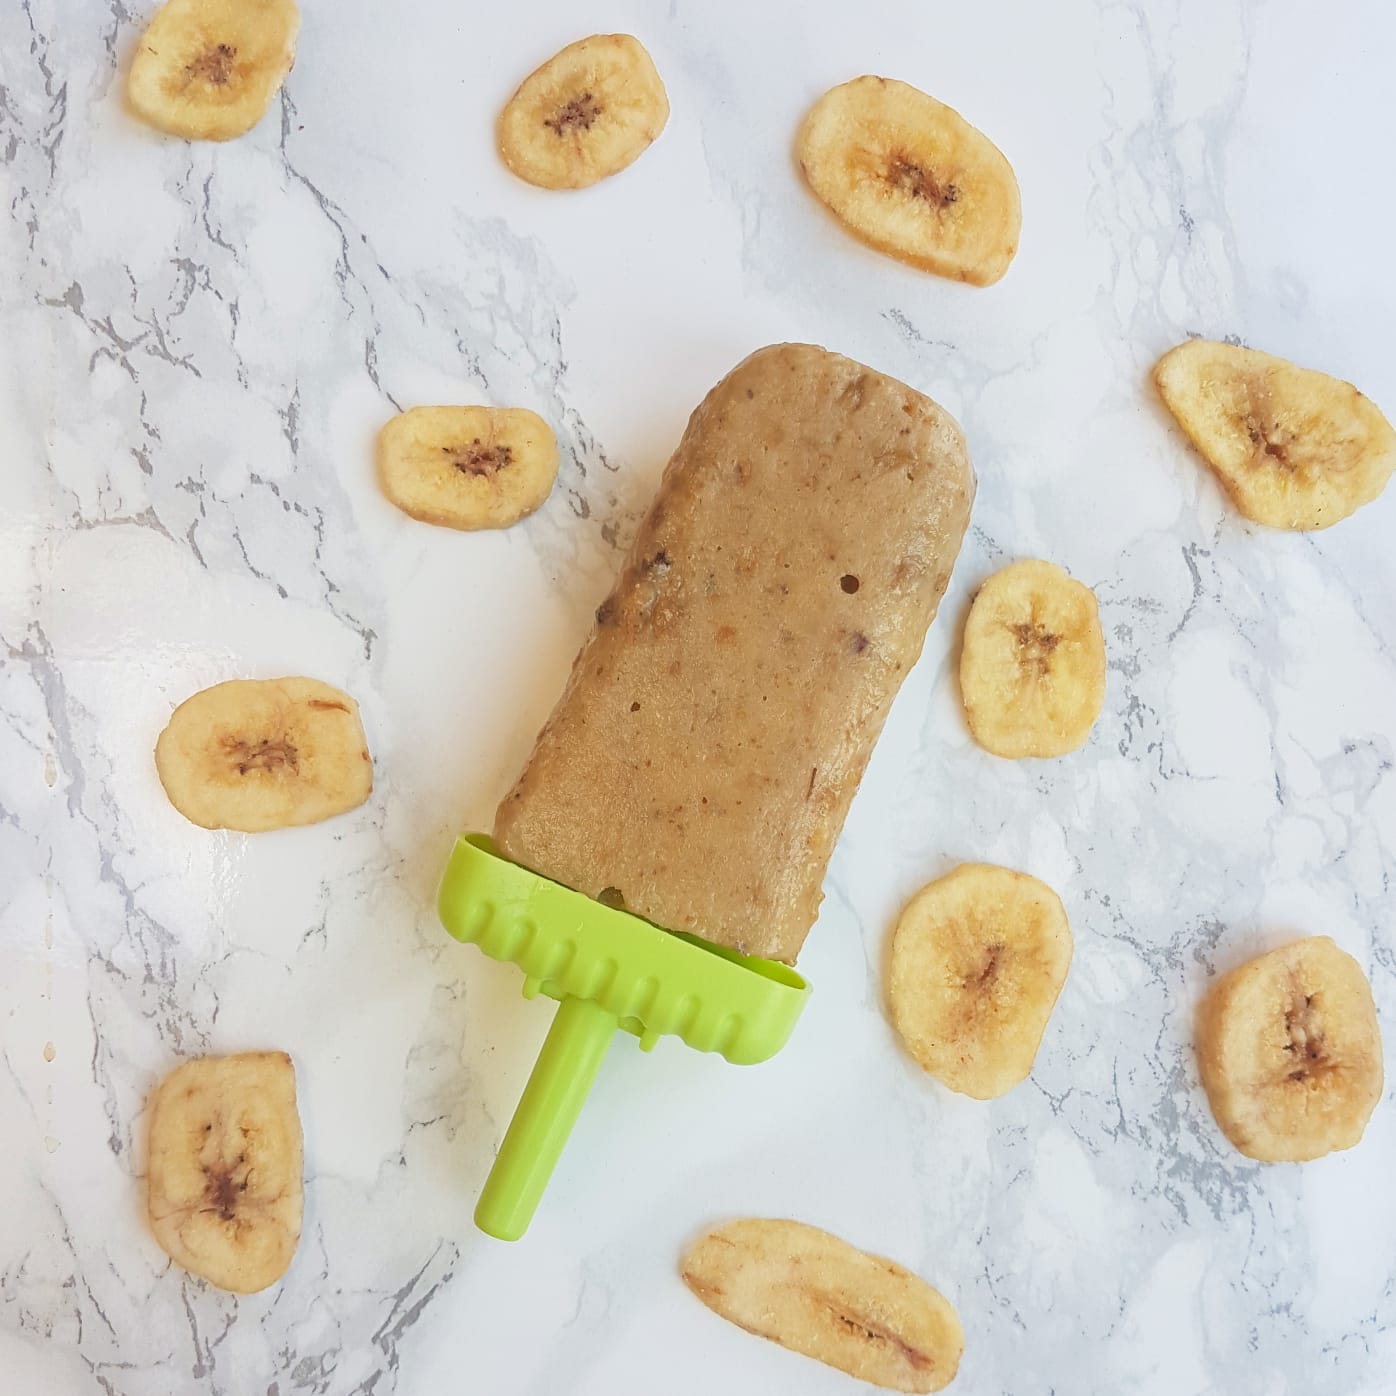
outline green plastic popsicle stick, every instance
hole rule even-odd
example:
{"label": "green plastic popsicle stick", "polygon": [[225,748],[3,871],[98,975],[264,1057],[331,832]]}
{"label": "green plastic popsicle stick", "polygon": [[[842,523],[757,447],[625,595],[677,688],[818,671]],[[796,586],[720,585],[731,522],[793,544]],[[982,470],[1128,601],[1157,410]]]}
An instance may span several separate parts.
{"label": "green plastic popsicle stick", "polygon": [[474,1219],[482,1231],[501,1240],[517,1240],[525,1233],[618,1026],[618,1020],[592,1000],[567,997],[561,1003],[478,1202]]}
{"label": "green plastic popsicle stick", "polygon": [[438,912],[449,934],[523,970],[527,998],[542,992],[561,1004],[505,1137],[474,1215],[480,1229],[500,1239],[517,1240],[526,1230],[617,1027],[635,1034],[646,1051],[661,1035],[672,1034],[699,1050],[717,1052],[733,1063],[752,1064],[769,1058],[786,1043],[810,990],[790,966],[740,955],[690,936],[674,934],[541,877],[504,858],[483,835],[468,835],[458,839],[438,894]]}

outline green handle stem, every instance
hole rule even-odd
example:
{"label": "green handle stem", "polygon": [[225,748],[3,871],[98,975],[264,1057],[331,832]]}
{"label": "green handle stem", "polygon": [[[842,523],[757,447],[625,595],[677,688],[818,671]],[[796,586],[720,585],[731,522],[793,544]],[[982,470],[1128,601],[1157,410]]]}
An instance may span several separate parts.
{"label": "green handle stem", "polygon": [[618,1019],[592,1000],[567,996],[560,1004],[549,1032],[491,1170],[475,1212],[475,1224],[486,1233],[501,1240],[517,1240],[526,1231],[618,1026]]}

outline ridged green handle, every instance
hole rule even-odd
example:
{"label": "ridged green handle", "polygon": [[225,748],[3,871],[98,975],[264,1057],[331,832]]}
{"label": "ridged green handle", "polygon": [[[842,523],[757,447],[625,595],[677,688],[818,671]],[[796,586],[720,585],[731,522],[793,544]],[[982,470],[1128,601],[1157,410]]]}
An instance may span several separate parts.
{"label": "ridged green handle", "polygon": [[518,1240],[526,1231],[618,1026],[617,1018],[589,999],[563,998],[473,1215],[478,1228],[500,1240]]}
{"label": "ridged green handle", "polygon": [[542,994],[559,1002],[554,1022],[503,1142],[475,1212],[477,1226],[502,1240],[517,1240],[527,1228],[617,1027],[634,1034],[645,1051],[662,1035],[675,1035],[696,1050],[718,1052],[734,1064],[764,1062],[784,1045],[811,991],[792,967],[744,956],[691,936],[675,934],[546,879],[504,858],[484,835],[459,838],[437,894],[441,921],[456,940],[475,944],[492,959],[514,963],[523,971],[525,997]]}

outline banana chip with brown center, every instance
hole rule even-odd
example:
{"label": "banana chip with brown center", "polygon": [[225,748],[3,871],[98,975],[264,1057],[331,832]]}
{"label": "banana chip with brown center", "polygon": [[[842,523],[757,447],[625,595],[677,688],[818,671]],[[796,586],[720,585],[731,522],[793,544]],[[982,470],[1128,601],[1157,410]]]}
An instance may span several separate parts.
{"label": "banana chip with brown center", "polygon": [[988,864],[964,864],[920,890],[903,911],[893,935],[890,999],[894,1025],[917,1063],[951,1089],[981,1100],[1001,1096],[1028,1076],[1069,967],[1073,945],[1068,921],[1060,899],[1048,886],[1027,874]]}
{"label": "banana chip with brown center", "polygon": [[710,1309],[744,1329],[863,1380],[894,1391],[920,1393],[937,1392],[955,1377],[963,1349],[963,1334],[956,1311],[936,1290],[898,1264],[859,1250],[825,1231],[792,1220],[742,1219],[725,1224],[700,1237],[682,1258],[681,1273],[686,1284]]}
{"label": "banana chip with brown center", "polygon": [[149,124],[165,132],[188,139],[221,141],[240,136],[261,120],[293,64],[300,16],[294,0],[168,0],[150,22],[134,55],[128,79],[128,95],[133,110]]}
{"label": "banana chip with brown center", "polygon": [[537,509],[550,494],[558,470],[558,452],[555,437],[545,422],[530,410],[474,407],[415,407],[391,419],[379,433],[378,454],[380,479],[388,499],[413,517],[426,522],[467,530],[507,527]]}
{"label": "banana chip with brown center", "polygon": [[865,75],[829,90],[810,110],[798,135],[797,156],[812,190],[854,234],[878,250],[939,275],[985,287],[1002,278],[1017,250],[1021,225],[1020,192],[1010,164],[994,144],[952,109],[904,82]]}
{"label": "banana chip with brown center", "polygon": [[157,1089],[150,1110],[147,1186],[149,1216],[158,1243],[178,1264],[223,1289],[245,1294],[262,1290],[283,1276],[297,1248],[302,1222],[303,1198],[302,1136],[292,1062],[284,1052],[261,1052],[188,1060],[169,1074]]}
{"label": "banana chip with brown center", "polygon": [[625,169],[657,138],[668,120],[669,106],[665,88],[646,49],[632,36],[623,33],[591,36],[567,46],[526,78],[502,110],[497,126],[499,154],[511,171],[529,183],[548,189],[580,189]]}
{"label": "banana chip with brown center", "polygon": [[1245,1156],[1268,1163],[1308,1161],[1357,1144],[1383,1091],[1382,1050],[1372,991],[1359,965],[1326,936],[1296,941],[1248,961],[1219,980],[1208,993],[1200,1016],[1197,1049],[1200,1073],[1213,1114],[1226,1137]]}
{"label": "banana chip with brown center", "polygon": [[1082,746],[1103,706],[1107,660],[1094,592],[1055,565],[1038,559],[1013,563],[992,576],[978,591],[966,622],[960,668],[960,682],[967,720],[975,739],[989,752],[1007,758],[1060,756]]}
{"label": "banana chip with brown center", "polygon": [[271,680],[231,680],[198,692],[177,707],[156,744],[155,758],[158,775],[172,804],[188,819],[203,827],[256,832],[317,822],[360,805],[372,790],[372,767],[355,699],[327,684],[309,678],[293,677]]}
{"label": "banana chip with brown center", "polygon": [[1379,495],[1396,469],[1396,432],[1377,407],[1351,384],[1259,351],[1227,343],[1193,340],[1171,349],[1156,364],[1153,376],[1165,404],[1246,517],[1259,524],[1294,530],[1318,530],[1338,522]]}

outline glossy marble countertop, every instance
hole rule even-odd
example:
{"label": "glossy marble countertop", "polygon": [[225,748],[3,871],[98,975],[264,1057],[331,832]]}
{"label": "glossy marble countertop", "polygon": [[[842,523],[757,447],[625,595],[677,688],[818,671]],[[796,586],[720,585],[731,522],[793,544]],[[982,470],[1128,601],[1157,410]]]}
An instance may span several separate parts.
{"label": "glossy marble countertop", "polygon": [[[1250,1164],[1221,1140],[1200,1093],[1190,1047],[1196,1001],[1215,972],[1296,933],[1330,933],[1368,969],[1396,1067],[1391,883],[1396,870],[1396,491],[1325,534],[1266,533],[1236,516],[1148,387],[1155,356],[1185,335],[1233,336],[1350,379],[1396,413],[1389,136],[1396,11],[1285,0],[975,5],[629,2],[512,6],[307,0],[297,66],[267,120],[236,144],[192,147],[136,125],[121,94],[146,3],[10,0],[0,22],[0,1391],[51,1396],[727,1393],[842,1393],[853,1382],[720,1323],[683,1289],[675,1261],[698,1227],[736,1213],[796,1215],[909,1265],[955,1301],[967,1332],[958,1395],[1377,1396],[1396,1387],[1396,1116],[1390,1088],[1358,1150],[1301,1168]],[[518,975],[445,938],[431,896],[455,831],[485,824],[530,746],[692,406],[750,349],[782,338],[821,341],[928,391],[963,422],[981,484],[972,528],[924,656],[902,690],[848,822],[801,967],[817,989],[790,1047],[768,1066],[740,1070],[665,1042],[650,1057],[617,1043],[528,1239],[507,1247],[474,1231],[470,1211],[550,1015],[519,997]],[[887,929],[912,890],[964,858],[1023,867],[1060,891],[1077,937],[1074,964],[1029,1083],[988,1105],[949,1094],[902,1056],[883,1010]],[[189,1054],[284,1046],[297,1064],[307,1143],[307,1224],[285,1282],[251,1299],[217,1293],[171,1266],[143,1224],[144,1102],[157,1079]],[[1023,186],[1022,251],[1000,285],[980,291],[922,275],[854,244],[804,191],[790,151],[800,116],[825,87],[866,70],[911,80],[962,111],[1006,151]],[[344,686],[361,700],[378,779],[370,802],[331,824],[259,837],[202,832],[176,814],[156,781],[151,748],[174,703],[215,680],[295,672]],[[1097,589],[1111,662],[1104,715],[1082,753],[1053,763],[1001,763],[972,745],[959,711],[953,664],[967,599],[993,568],[1019,555],[1049,556]],[[546,194],[511,179],[493,155],[493,116],[521,76],[569,39],[609,28],[639,34],[669,85],[670,126],[631,170],[582,194]],[[469,536],[415,523],[385,503],[373,479],[373,435],[396,407],[443,400],[528,405],[552,423],[563,451],[556,494],[510,532]]]}

